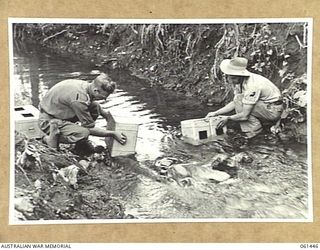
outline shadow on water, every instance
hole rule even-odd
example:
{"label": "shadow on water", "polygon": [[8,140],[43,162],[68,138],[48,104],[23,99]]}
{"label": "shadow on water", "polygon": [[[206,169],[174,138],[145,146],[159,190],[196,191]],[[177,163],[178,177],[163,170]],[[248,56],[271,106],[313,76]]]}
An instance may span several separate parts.
{"label": "shadow on water", "polygon": [[[209,108],[196,100],[156,86],[152,87],[145,81],[131,75],[126,70],[115,70],[110,72],[111,77],[117,82],[117,91],[111,95],[106,102],[101,103],[102,107],[117,115],[137,117],[141,123],[137,140],[136,155],[132,158],[123,159],[122,163],[127,170],[138,174],[139,178],[123,184],[123,188],[113,189],[114,195],[120,197],[123,201],[128,213],[140,218],[289,218],[300,219],[307,217],[308,201],[308,187],[307,176],[306,147],[288,142],[282,142],[277,138],[266,135],[243,148],[227,140],[222,140],[198,146],[189,145],[182,141],[179,135],[179,125],[181,120],[204,117],[207,113],[215,108]],[[27,48],[14,49],[14,73],[11,80],[15,105],[32,104],[37,107],[44,95],[53,85],[62,80],[71,78],[87,80],[92,80],[100,72],[92,66],[56,57],[51,54],[27,50]],[[219,170],[227,173],[232,177],[225,181],[219,182],[212,181],[208,176],[212,175],[212,159],[218,155],[225,155],[236,162],[238,155],[245,152],[251,161],[238,161],[235,165],[225,162],[217,165],[214,170]],[[165,170],[156,166],[158,159],[172,159],[172,166],[166,167],[169,175],[159,175],[159,171]],[[104,119],[98,119],[97,126],[102,127],[106,126]],[[104,145],[104,139],[92,138],[95,143]]]}

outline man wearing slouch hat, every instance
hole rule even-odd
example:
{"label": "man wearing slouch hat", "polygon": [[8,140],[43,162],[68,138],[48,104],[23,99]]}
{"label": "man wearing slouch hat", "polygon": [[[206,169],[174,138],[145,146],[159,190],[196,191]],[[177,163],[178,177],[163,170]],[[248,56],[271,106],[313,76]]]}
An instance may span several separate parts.
{"label": "man wearing slouch hat", "polygon": [[[220,66],[221,71],[226,75],[227,82],[231,84],[234,91],[234,99],[230,103],[214,112],[209,112],[206,117],[220,116],[221,120],[218,124],[218,128],[223,127],[229,121],[234,121],[239,122],[242,132],[244,132],[247,138],[251,138],[260,133],[263,129],[263,123],[268,122],[276,122],[280,119],[283,109],[282,96],[280,91],[276,85],[266,78],[260,75],[250,72],[246,69],[248,61],[246,58],[236,57],[236,58],[223,60]],[[224,115],[234,111],[235,111],[235,114],[229,115]]]}

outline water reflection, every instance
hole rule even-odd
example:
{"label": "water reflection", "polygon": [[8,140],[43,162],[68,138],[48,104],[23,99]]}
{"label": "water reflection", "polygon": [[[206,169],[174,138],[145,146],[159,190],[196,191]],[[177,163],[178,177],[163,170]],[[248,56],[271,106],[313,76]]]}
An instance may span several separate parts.
{"label": "water reflection", "polygon": [[[117,91],[108,97],[107,101],[101,102],[101,106],[116,115],[123,116],[136,117],[140,123],[137,145],[137,160],[155,159],[163,154],[161,149],[165,147],[163,141],[169,133],[168,128],[179,125],[181,120],[190,118],[202,117],[208,112],[208,108],[173,92],[156,87],[152,87],[144,81],[132,76],[126,71],[121,71],[115,70],[109,73],[113,79],[117,82]],[[20,105],[31,104],[37,107],[40,101],[48,90],[56,83],[63,80],[72,78],[76,79],[91,80],[101,72],[93,67],[73,62],[59,58],[55,58],[48,54],[35,52],[23,53],[19,50],[14,50],[14,73],[11,84],[14,86],[15,98],[15,105]],[[104,139],[93,137],[91,139],[97,144],[104,144]],[[97,126],[101,127],[105,127],[106,123],[103,118],[97,121]]]}
{"label": "water reflection", "polygon": [[39,68],[39,61],[37,57],[36,56],[32,58],[32,63],[29,63],[30,66],[29,71],[31,87],[31,97],[32,105],[36,107],[38,107],[40,100],[39,96],[40,92],[39,84],[40,82],[40,76],[38,72],[37,71]]}

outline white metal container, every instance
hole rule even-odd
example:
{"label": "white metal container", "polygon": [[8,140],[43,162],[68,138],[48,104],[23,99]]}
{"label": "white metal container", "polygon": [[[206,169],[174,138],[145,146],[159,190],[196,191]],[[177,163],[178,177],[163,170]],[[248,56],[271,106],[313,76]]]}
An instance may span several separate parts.
{"label": "white metal container", "polygon": [[26,135],[29,138],[40,138],[43,134],[38,125],[39,111],[39,110],[32,105],[26,105],[24,106],[18,106],[14,108],[14,112],[15,130]]}
{"label": "white metal container", "polygon": [[184,142],[185,141],[193,145],[198,145],[212,141],[216,140],[221,135],[225,134],[227,129],[225,125],[222,129],[217,129],[217,125],[220,120],[219,116],[206,119],[204,118],[198,119],[194,119],[181,121],[181,130]]}
{"label": "white metal container", "polygon": [[107,130],[110,130],[119,132],[125,134],[127,138],[126,144],[122,145],[117,141],[111,137],[106,137],[105,142],[109,149],[110,149],[111,157],[121,156],[125,156],[135,154],[136,150],[136,144],[139,126],[139,124],[136,118],[125,117],[115,116],[111,114],[108,118],[107,126]]}

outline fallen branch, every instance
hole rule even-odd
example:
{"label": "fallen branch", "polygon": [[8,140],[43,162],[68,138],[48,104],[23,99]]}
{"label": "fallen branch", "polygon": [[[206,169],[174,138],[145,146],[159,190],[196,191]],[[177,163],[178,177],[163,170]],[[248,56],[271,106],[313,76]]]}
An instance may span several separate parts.
{"label": "fallen branch", "polygon": [[47,37],[44,39],[43,40],[44,43],[50,39],[51,39],[64,33],[68,31],[69,30],[65,29],[63,30],[48,37]]}

